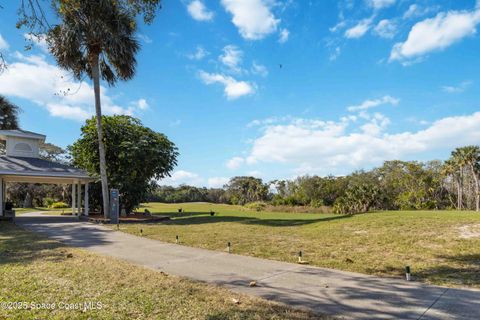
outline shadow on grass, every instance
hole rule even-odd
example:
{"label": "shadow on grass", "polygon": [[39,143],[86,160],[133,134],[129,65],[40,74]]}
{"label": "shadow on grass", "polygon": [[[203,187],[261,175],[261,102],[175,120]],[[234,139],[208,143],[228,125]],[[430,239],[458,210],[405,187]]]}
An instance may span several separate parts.
{"label": "shadow on grass", "polygon": [[480,254],[460,254],[458,255],[445,255],[437,256],[437,258],[443,260],[443,262],[434,267],[420,271],[417,275],[422,279],[428,279],[443,282],[454,283],[462,285],[479,286],[480,284]]}
{"label": "shadow on grass", "polygon": [[67,258],[65,252],[61,250],[52,250],[65,247],[61,243],[27,232],[10,222],[0,222],[0,265],[17,264],[29,264],[35,260],[40,259],[55,262],[59,262],[63,261]]}
{"label": "shadow on grass", "polygon": [[176,225],[193,225],[213,223],[221,223],[225,222],[267,226],[278,227],[284,227],[299,226],[322,222],[335,221],[333,220],[346,219],[352,217],[351,215],[341,215],[321,217],[316,219],[261,219],[253,217],[230,216],[226,215],[216,215],[212,216],[208,213],[177,213],[168,212],[164,213],[158,213],[158,215],[164,215],[169,216],[172,220],[165,222],[165,224]]}

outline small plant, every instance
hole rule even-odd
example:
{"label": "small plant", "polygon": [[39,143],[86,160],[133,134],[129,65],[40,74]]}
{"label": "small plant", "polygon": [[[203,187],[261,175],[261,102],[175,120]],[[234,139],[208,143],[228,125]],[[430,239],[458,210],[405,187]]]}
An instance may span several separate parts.
{"label": "small plant", "polygon": [[52,207],[50,206],[56,201],[52,198],[47,197],[43,199],[43,206],[48,208]]}
{"label": "small plant", "polygon": [[247,204],[246,203],[245,207],[250,210],[259,211],[264,211],[266,209],[267,205],[265,202],[252,202]]}
{"label": "small plant", "polygon": [[63,208],[69,208],[69,205],[64,202],[55,202],[50,205],[50,208],[54,209]]}

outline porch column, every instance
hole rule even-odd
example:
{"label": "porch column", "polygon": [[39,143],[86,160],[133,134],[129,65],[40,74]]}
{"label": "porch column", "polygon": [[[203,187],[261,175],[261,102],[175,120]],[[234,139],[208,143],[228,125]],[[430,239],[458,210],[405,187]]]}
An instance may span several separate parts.
{"label": "porch column", "polygon": [[79,216],[80,216],[82,212],[81,208],[82,200],[82,188],[81,183],[79,180],[77,187],[77,212]]}
{"label": "porch column", "polygon": [[4,207],[4,200],[5,202],[4,195],[4,191],[3,178],[0,177],[0,216],[2,216],[5,214],[3,213]]}
{"label": "porch column", "polygon": [[76,184],[75,180],[72,184],[72,215],[75,215],[76,213]]}
{"label": "porch column", "polygon": [[88,216],[89,214],[89,189],[88,191],[89,183],[87,182],[85,183],[84,200],[84,211],[85,215]]}

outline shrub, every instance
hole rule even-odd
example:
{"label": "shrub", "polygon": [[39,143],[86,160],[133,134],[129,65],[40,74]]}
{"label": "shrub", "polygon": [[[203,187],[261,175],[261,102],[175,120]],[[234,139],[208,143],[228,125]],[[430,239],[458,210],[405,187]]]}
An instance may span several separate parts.
{"label": "shrub", "polygon": [[323,200],[319,199],[320,200],[313,199],[315,200],[311,200],[310,205],[310,206],[315,208],[319,208],[323,206],[324,206],[324,204]]}
{"label": "shrub", "polygon": [[50,208],[56,209],[61,208],[69,208],[69,205],[63,202],[55,202],[50,205]]}
{"label": "shrub", "polygon": [[46,197],[43,200],[43,206],[48,208],[52,207],[50,206],[56,201],[52,198]]}
{"label": "shrub", "polygon": [[245,207],[251,210],[260,211],[264,211],[267,205],[265,202],[251,202],[246,204]]}
{"label": "shrub", "polygon": [[353,185],[348,187],[344,195],[336,199],[334,206],[334,213],[341,214],[352,214],[363,213],[367,212],[372,208],[373,208],[378,200],[378,196],[380,192],[377,186],[368,184],[363,184],[359,185]]}

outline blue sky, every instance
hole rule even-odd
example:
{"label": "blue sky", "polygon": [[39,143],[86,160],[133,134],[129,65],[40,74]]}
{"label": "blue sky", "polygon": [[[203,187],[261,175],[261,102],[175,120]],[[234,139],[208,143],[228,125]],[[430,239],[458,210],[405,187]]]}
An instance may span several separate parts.
{"label": "blue sky", "polygon": [[[453,147],[480,143],[480,43],[477,28],[480,23],[480,5],[473,1],[346,0],[342,1],[258,0],[241,0],[195,1],[165,0],[153,25],[140,27],[138,36],[141,44],[136,77],[113,88],[104,85],[103,100],[105,114],[124,113],[134,115],[154,130],[165,133],[178,147],[181,155],[173,177],[162,182],[169,184],[187,183],[202,186],[220,186],[234,175],[253,175],[266,179],[291,178],[301,174],[342,175],[361,168],[369,169],[389,159],[419,160],[446,159]],[[46,134],[49,142],[65,147],[78,139],[83,120],[93,114],[93,97],[90,81],[77,82],[66,72],[57,68],[41,39],[33,39],[36,44],[32,50],[25,51],[25,30],[15,29],[17,5],[9,1],[0,12],[0,49],[10,67],[0,77],[0,92],[22,107],[21,126],[26,129]]]}

